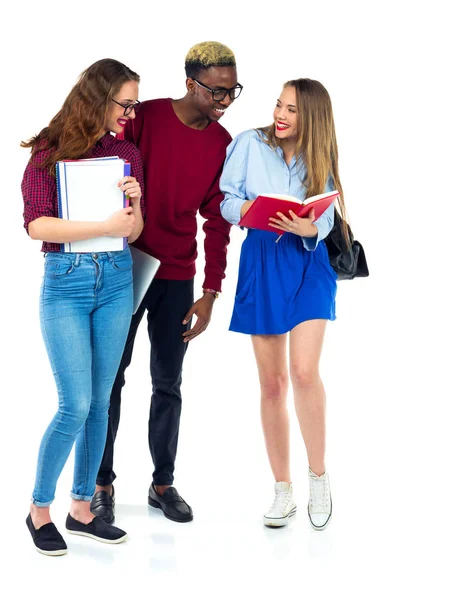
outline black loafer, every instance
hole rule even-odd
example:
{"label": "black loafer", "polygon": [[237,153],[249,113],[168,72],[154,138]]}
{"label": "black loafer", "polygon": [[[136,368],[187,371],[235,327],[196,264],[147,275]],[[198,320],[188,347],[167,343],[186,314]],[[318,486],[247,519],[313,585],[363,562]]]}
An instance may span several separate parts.
{"label": "black loafer", "polygon": [[112,495],[105,491],[100,491],[95,494],[91,500],[90,509],[94,515],[99,517],[108,524],[112,524],[115,518],[114,514],[115,498],[114,485],[112,488]]}
{"label": "black loafer", "polygon": [[127,539],[127,533],[124,531],[112,525],[107,524],[101,518],[96,516],[90,523],[86,525],[75,519],[68,513],[66,521],[66,529],[69,533],[88,537],[105,543],[114,544],[120,543]]}
{"label": "black loafer", "polygon": [[44,525],[37,529],[34,528],[30,513],[25,521],[31,534],[37,551],[45,555],[54,556],[63,555],[67,553],[67,546],[62,536],[57,529],[53,522]]}
{"label": "black loafer", "polygon": [[171,520],[178,522],[188,522],[193,520],[193,513],[191,508],[178,493],[175,487],[170,487],[166,489],[162,496],[157,493],[152,483],[149,489],[148,502],[150,506],[161,509],[166,517]]}

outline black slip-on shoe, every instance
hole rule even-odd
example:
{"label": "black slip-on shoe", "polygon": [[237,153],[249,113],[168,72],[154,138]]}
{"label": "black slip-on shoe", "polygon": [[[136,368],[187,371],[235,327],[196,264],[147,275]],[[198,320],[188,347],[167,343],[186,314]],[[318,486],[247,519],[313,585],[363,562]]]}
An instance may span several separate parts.
{"label": "black slip-on shoe", "polygon": [[100,491],[96,493],[91,500],[90,509],[94,515],[99,517],[108,524],[113,524],[115,517],[114,512],[115,502],[115,498],[114,485],[112,488],[112,495],[105,491]]}
{"label": "black slip-on shoe", "polygon": [[66,521],[66,529],[69,533],[88,537],[104,543],[115,544],[121,543],[127,539],[127,533],[124,531],[112,525],[106,523],[104,520],[97,516],[87,525],[80,522],[68,514]]}
{"label": "black slip-on shoe", "polygon": [[170,487],[166,489],[162,496],[157,493],[152,483],[149,489],[148,502],[150,506],[161,509],[166,517],[171,520],[178,522],[188,522],[193,520],[193,512],[191,508],[178,493],[175,487]]}
{"label": "black slip-on shoe", "polygon": [[37,529],[34,528],[30,513],[25,521],[31,534],[37,551],[44,555],[55,556],[63,555],[67,553],[67,546],[62,536],[57,529],[53,522],[44,525]]}

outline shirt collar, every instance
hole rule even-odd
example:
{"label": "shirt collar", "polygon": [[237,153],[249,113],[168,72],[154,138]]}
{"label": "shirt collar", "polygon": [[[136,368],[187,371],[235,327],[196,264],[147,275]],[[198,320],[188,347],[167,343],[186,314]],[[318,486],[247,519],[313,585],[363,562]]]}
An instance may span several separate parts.
{"label": "shirt collar", "polygon": [[[274,152],[284,161],[283,151],[280,146],[273,148],[269,145],[265,143],[266,135],[258,130],[256,130],[258,134],[256,137],[257,141],[267,147],[270,151]],[[296,165],[297,161],[296,156],[293,157],[288,167],[290,170]],[[301,158],[298,162],[302,163]]]}
{"label": "shirt collar", "polygon": [[97,145],[103,148],[107,148],[112,142],[114,138],[111,134],[112,133],[108,132],[96,142],[96,146]]}

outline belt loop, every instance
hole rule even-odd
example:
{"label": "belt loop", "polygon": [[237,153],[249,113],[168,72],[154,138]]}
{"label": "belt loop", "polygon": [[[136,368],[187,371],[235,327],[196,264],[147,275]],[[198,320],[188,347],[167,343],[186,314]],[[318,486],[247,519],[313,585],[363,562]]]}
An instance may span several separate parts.
{"label": "belt loop", "polygon": [[74,264],[76,268],[77,267],[78,267],[80,263],[81,258],[81,254],[80,253],[76,253],[76,256]]}

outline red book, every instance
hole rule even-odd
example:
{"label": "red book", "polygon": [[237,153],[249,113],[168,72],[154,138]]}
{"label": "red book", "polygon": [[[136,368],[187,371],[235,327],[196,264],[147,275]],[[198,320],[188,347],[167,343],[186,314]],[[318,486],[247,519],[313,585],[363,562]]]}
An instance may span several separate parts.
{"label": "red book", "polygon": [[286,217],[290,218],[289,210],[292,210],[298,217],[306,217],[313,208],[315,211],[315,221],[323,214],[339,195],[338,191],[334,190],[326,193],[310,197],[302,201],[297,198],[292,196],[271,194],[258,196],[243,217],[239,223],[240,226],[268,231],[272,231],[281,234],[285,232],[270,224],[269,217],[279,218],[276,213],[279,212],[283,213]]}

